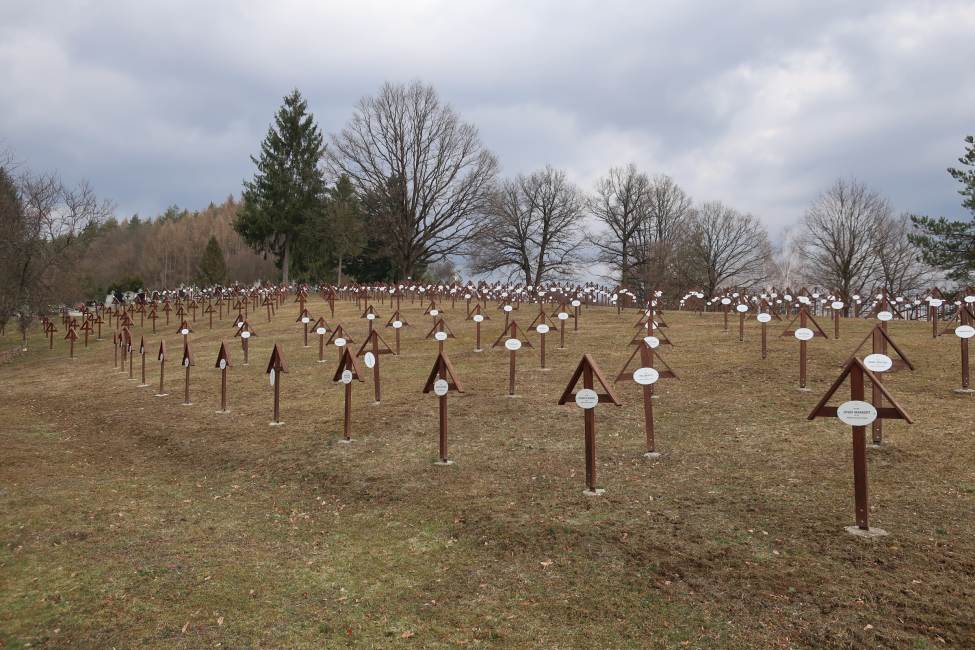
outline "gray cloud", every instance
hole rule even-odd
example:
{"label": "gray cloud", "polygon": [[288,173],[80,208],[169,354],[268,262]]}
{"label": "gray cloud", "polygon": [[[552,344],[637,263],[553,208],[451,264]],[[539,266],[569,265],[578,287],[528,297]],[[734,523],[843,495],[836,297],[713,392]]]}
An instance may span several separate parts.
{"label": "gray cloud", "polygon": [[698,200],[719,199],[761,217],[775,234],[799,218],[808,202],[838,175],[854,175],[889,196],[898,209],[955,216],[961,213],[955,184],[944,171],[962,152],[962,136],[975,131],[972,109],[975,104],[975,6],[970,2],[918,3],[754,2],[742,7],[725,3],[535,2],[175,3],[98,2],[7,3],[0,10],[0,139],[33,167],[59,170],[67,179],[88,178],[100,193],[117,201],[121,214],[155,215],[172,202],[192,209],[240,192],[240,182],[253,171],[250,159],[284,93],[300,87],[325,132],[341,128],[359,97],[374,92],[383,81],[423,79],[479,127],[486,144],[497,152],[507,175],[530,171],[547,163],[565,168],[585,189],[610,166],[634,162],[651,173],[669,173]]}

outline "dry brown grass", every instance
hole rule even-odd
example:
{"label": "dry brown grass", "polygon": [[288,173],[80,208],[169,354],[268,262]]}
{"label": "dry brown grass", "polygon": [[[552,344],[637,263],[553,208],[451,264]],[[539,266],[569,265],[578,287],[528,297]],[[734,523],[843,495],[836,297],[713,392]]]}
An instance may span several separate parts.
{"label": "dry brown grass", "polygon": [[[890,332],[919,368],[890,377],[888,385],[917,423],[887,423],[887,446],[869,452],[872,523],[892,533],[874,543],[851,538],[842,529],[853,522],[850,430],[835,420],[806,421],[806,414],[838,372],[837,365],[871,327],[862,321],[844,323],[842,340],[811,342],[810,393],[797,392],[797,343],[770,325],[770,359],[759,359],[757,324],[750,320],[745,344],[721,330],[720,316],[667,313],[674,346],[661,351],[682,379],[661,382],[655,404],[660,461],[644,460],[640,393],[632,383],[618,388],[625,405],[597,409],[597,456],[602,498],[585,498],[581,412],[555,403],[581,353],[590,351],[606,373],[614,376],[626,357],[636,313],[590,308],[565,352],[548,336],[549,372],[537,370],[537,350],[519,353],[518,398],[506,397],[507,352],[473,353],[473,327],[459,307],[445,316],[459,338],[445,344],[468,394],[449,399],[452,467],[436,467],[436,398],[419,393],[436,353],[436,342],[421,340],[430,323],[419,303],[407,306],[402,356],[382,358],[384,403],[374,406],[370,381],[354,384],[353,445],[341,445],[342,389],[329,381],[338,355],[332,347],[326,364],[317,364],[317,345],[303,350],[296,305],[287,305],[271,324],[255,314],[250,366],[244,366],[235,340],[229,415],[217,415],[219,373],[212,368],[220,338],[232,341],[228,320],[211,332],[201,320],[192,339],[198,365],[192,371],[193,406],[181,406],[182,374],[174,362],[167,366],[168,398],[159,398],[112,370],[110,342],[97,343],[68,362],[65,341],[49,352],[36,335],[32,351],[0,367],[0,647],[310,647],[357,646],[688,647],[962,646],[975,644],[975,400],[951,393],[959,383],[957,338],[932,339],[925,324],[894,322]],[[282,427],[270,428],[271,392],[263,369],[274,342],[282,343],[291,371],[283,377]],[[336,318],[361,340],[367,328],[354,306],[340,302]],[[482,335],[486,348],[498,334],[504,316],[492,309]],[[172,357],[180,345],[173,323],[165,330]],[[515,314],[524,326],[533,319],[533,307]],[[157,366],[149,356],[149,383],[156,381]],[[309,307],[315,317],[325,312],[317,299]],[[376,305],[382,319],[392,310]]]}

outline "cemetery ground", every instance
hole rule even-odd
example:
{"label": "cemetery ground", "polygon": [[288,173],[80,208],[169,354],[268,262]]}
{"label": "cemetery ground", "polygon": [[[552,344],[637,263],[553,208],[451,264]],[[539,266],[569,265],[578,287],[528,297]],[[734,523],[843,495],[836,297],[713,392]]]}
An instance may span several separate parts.
{"label": "cemetery ground", "polygon": [[[600,403],[595,412],[599,497],[584,497],[583,411],[555,404],[584,351],[612,378],[627,358],[639,311],[586,307],[577,333],[568,325],[566,350],[558,350],[557,328],[546,339],[548,371],[538,370],[538,334],[517,355],[517,397],[507,397],[508,351],[491,347],[505,319],[492,302],[482,330],[483,353],[473,353],[474,323],[466,320],[463,304],[441,306],[456,337],[444,344],[466,392],[448,398],[451,466],[437,466],[437,397],[420,393],[438,351],[421,303],[403,302],[402,355],[381,357],[383,402],[374,406],[370,371],[352,387],[352,445],[342,445],[343,389],[331,381],[339,354],[330,346],[321,365],[314,333],[304,349],[297,305],[288,301],[269,324],[263,309],[251,313],[250,365],[245,366],[227,314],[209,331],[205,317],[192,324],[191,406],[184,406],[178,322],[157,326],[168,342],[167,397],[158,398],[158,336],[135,325],[133,338],[147,337],[147,389],[112,368],[111,327],[85,350],[79,339],[71,362],[60,330],[53,351],[36,331],[29,350],[0,366],[0,647],[583,647],[687,647],[972,646],[975,639],[975,399],[951,392],[960,385],[958,339],[950,333],[933,341],[929,324],[893,321],[889,332],[918,369],[887,376],[885,384],[916,422],[884,421],[885,446],[868,450],[871,522],[891,534],[870,541],[843,532],[854,523],[851,429],[834,418],[805,419],[874,322],[844,320],[840,337],[810,341],[809,393],[798,391],[798,341],[778,336],[786,323],[769,323],[769,359],[760,359],[759,325],[751,317],[741,344],[734,315],[723,333],[720,314],[664,313],[673,345],[657,349],[681,379],[659,381],[654,406],[659,460],[645,460],[641,391],[631,380],[616,385],[623,407]],[[316,296],[308,311],[351,330],[356,351],[368,328],[354,304],[337,300],[335,319]],[[270,427],[273,394],[264,370],[274,342],[281,344],[289,368],[280,383],[282,427]],[[228,414],[218,414],[220,372],[213,367],[221,338],[232,349]],[[524,304],[513,316],[526,327],[538,307]],[[380,328],[393,311],[376,303]],[[844,384],[833,403],[850,399]],[[9,331],[3,350],[18,343]],[[391,346],[394,330],[381,328]]]}

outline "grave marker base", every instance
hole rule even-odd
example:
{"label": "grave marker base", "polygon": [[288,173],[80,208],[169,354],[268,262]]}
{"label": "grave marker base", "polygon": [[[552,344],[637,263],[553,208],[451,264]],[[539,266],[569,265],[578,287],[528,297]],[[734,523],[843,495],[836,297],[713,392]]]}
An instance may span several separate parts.
{"label": "grave marker base", "polygon": [[352,439],[348,439],[342,438],[344,439],[339,439],[337,442],[340,444],[350,444],[355,441]]}
{"label": "grave marker base", "polygon": [[854,536],[868,539],[872,539],[880,537],[886,536],[889,534],[886,530],[874,527],[870,527],[869,529],[862,529],[855,525],[844,527],[847,533]]}
{"label": "grave marker base", "polygon": [[647,452],[643,454],[643,457],[649,459],[658,459],[663,455],[659,452]]}
{"label": "grave marker base", "polygon": [[434,465],[442,466],[446,466],[453,465],[455,461],[451,460],[442,461],[444,460],[439,460],[434,462]]}
{"label": "grave marker base", "polygon": [[975,389],[967,388],[957,388],[959,389],[954,389],[953,392],[959,394],[970,394],[975,393]]}
{"label": "grave marker base", "polygon": [[216,410],[215,413],[218,414],[228,414],[231,412],[228,408],[227,410]]}
{"label": "grave marker base", "polygon": [[605,489],[599,488],[595,488],[597,489],[591,490],[587,489],[583,490],[582,494],[586,496],[599,496],[605,494]]}
{"label": "grave marker base", "polygon": [[276,422],[269,422],[269,426],[283,426],[285,423],[283,421],[280,421]]}
{"label": "grave marker base", "polygon": [[164,397],[170,395],[167,393],[158,393],[153,396],[157,397]]}

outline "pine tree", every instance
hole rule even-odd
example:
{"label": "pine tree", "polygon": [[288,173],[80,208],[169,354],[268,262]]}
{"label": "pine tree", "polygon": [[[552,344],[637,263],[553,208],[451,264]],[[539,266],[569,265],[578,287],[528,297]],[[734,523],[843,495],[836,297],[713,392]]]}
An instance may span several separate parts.
{"label": "pine tree", "polygon": [[251,159],[258,168],[253,180],[244,182],[243,203],[234,225],[237,231],[254,250],[265,255],[271,254],[282,271],[282,281],[288,282],[293,263],[292,252],[299,234],[315,219],[322,219],[326,185],[320,163],[325,151],[322,134],[315,123],[313,115],[307,112],[307,103],[297,89],[285,98],[262,144],[260,157]]}
{"label": "pine tree", "polygon": [[223,252],[215,236],[211,236],[205,248],[200,262],[199,271],[200,282],[205,285],[210,285],[221,284],[225,281],[227,272],[226,265]]}
{"label": "pine tree", "polygon": [[972,213],[973,218],[968,221],[950,221],[943,217],[937,219],[925,216],[912,215],[911,219],[919,233],[910,236],[911,241],[920,248],[922,258],[925,262],[945,271],[948,278],[963,283],[970,282],[975,276],[975,137],[970,135],[965,138],[967,145],[965,155],[958,159],[960,163],[969,169],[948,168],[948,173],[963,185],[959,191],[965,198],[962,205]]}

